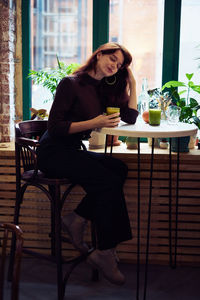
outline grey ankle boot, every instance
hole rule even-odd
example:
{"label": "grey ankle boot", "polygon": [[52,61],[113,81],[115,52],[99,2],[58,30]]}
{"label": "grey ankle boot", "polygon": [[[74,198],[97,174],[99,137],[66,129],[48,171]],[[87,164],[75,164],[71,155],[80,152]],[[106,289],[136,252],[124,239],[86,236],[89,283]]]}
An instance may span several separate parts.
{"label": "grey ankle boot", "polygon": [[85,230],[87,224],[87,220],[78,215],[74,212],[71,213],[63,217],[62,218],[62,227],[63,231],[68,233],[69,236],[74,247],[82,253],[87,253],[89,249],[88,245],[83,241],[84,230]]}
{"label": "grey ankle boot", "polygon": [[125,278],[118,268],[116,258],[113,249],[103,250],[99,250],[97,249],[94,251],[88,256],[87,261],[89,264],[101,271],[104,277],[110,282],[114,284],[121,285],[125,283]]}

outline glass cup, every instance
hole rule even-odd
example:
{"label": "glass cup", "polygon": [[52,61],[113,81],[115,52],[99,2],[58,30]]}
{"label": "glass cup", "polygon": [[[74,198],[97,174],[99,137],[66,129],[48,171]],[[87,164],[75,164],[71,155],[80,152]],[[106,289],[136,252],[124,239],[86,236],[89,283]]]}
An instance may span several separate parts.
{"label": "glass cup", "polygon": [[178,123],[179,122],[179,118],[181,113],[181,108],[177,106],[169,106],[166,113],[167,113],[167,118],[168,124],[169,124],[173,125]]}
{"label": "glass cup", "polygon": [[149,124],[153,126],[157,126],[160,125],[161,115],[161,109],[154,108],[150,108],[152,109],[149,109]]}
{"label": "glass cup", "polygon": [[118,107],[107,107],[106,110],[107,115],[110,115],[116,113],[120,113],[120,108]]}

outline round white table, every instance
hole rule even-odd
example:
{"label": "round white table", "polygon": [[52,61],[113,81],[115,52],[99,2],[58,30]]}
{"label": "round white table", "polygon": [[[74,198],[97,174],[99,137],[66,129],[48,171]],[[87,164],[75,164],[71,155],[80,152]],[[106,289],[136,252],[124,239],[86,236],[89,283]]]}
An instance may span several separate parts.
{"label": "round white table", "polygon": [[146,137],[155,138],[167,138],[176,137],[191,136],[197,133],[198,129],[197,128],[194,124],[189,124],[180,122],[174,125],[170,125],[165,121],[161,121],[161,124],[158,126],[152,126],[145,122],[141,120],[138,120],[134,125],[123,123],[125,122],[120,122],[120,126],[113,128],[109,128],[105,127],[100,130],[100,132],[105,134],[122,136],[135,137],[143,137],[148,138]]}
{"label": "round white table", "polygon": [[[119,126],[114,128],[102,128],[100,132],[107,135],[112,135],[132,137],[138,137],[138,202],[137,221],[138,225],[137,232],[137,282],[136,299],[139,300],[140,274],[140,138],[152,138],[151,166],[150,171],[149,194],[148,217],[147,234],[146,255],[145,270],[144,291],[143,300],[146,300],[148,265],[149,243],[151,216],[152,185],[153,175],[154,151],[154,138],[169,138],[169,145],[170,143],[169,152],[169,263],[172,268],[176,267],[177,240],[178,214],[179,183],[179,162],[180,164],[179,153],[180,137],[188,136],[192,136],[197,134],[198,128],[193,124],[188,124],[180,122],[174,125],[170,125],[165,121],[161,121],[161,124],[158,126],[152,126],[146,123],[142,120],[138,120],[134,125],[127,124],[123,122],[120,122]],[[178,138],[177,162],[176,171],[177,175],[176,178],[176,216],[174,252],[174,261],[173,263],[172,250],[172,236],[171,231],[172,209],[172,196],[171,192],[172,186],[172,156],[171,144],[172,138]],[[107,152],[107,137],[106,139],[105,152]],[[112,144],[111,146],[111,156],[112,154]]]}

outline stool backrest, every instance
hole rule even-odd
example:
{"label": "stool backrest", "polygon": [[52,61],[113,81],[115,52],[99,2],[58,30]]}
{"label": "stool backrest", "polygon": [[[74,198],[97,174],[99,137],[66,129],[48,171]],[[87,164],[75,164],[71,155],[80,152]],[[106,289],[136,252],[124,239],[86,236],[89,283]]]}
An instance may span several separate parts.
{"label": "stool backrest", "polygon": [[38,140],[46,130],[48,121],[46,120],[29,120],[27,121],[23,121],[16,124],[16,137],[24,137],[32,139],[36,139]]}
{"label": "stool backrest", "polygon": [[38,141],[45,131],[46,131],[47,127],[47,120],[27,120],[29,121],[18,122],[20,123],[16,124],[15,131],[15,144],[16,166],[16,170],[17,182],[20,177],[21,171],[21,161],[23,166],[24,172],[35,170],[33,174],[33,177],[37,175],[37,162],[36,149],[39,145]]}
{"label": "stool backrest", "polygon": [[1,255],[0,274],[0,300],[3,300],[4,290],[5,267],[6,258],[8,242],[9,233],[11,233],[15,235],[16,239],[16,248],[14,265],[14,269],[12,281],[11,300],[18,300],[19,288],[20,269],[22,253],[23,243],[23,233],[19,226],[13,224],[7,223],[3,223],[5,224],[0,224],[0,228],[3,233],[3,236],[1,242],[2,251]]}

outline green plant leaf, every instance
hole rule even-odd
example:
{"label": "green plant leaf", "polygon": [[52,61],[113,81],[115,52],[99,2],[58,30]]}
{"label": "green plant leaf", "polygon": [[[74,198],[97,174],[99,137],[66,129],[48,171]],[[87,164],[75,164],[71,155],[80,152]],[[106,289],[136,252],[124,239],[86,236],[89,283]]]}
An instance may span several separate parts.
{"label": "green plant leaf", "polygon": [[185,74],[188,80],[190,81],[194,74],[195,73],[189,73],[191,74],[187,73]]}
{"label": "green plant leaf", "polygon": [[59,69],[61,69],[61,67],[59,59],[57,53],[56,56]]}
{"label": "green plant leaf", "polygon": [[189,80],[188,85],[191,89],[194,85],[195,84],[191,81],[190,82]]}
{"label": "green plant leaf", "polygon": [[186,103],[186,99],[185,98],[181,98],[177,103],[177,106],[182,107],[180,108],[185,107]]}
{"label": "green plant leaf", "polygon": [[[191,124],[193,123],[197,125],[200,130],[200,119],[198,116],[198,110],[200,110],[200,104],[197,103],[199,102],[195,99],[195,95],[194,92],[200,94],[200,85],[197,85],[192,81],[191,80],[194,74],[194,73],[188,74],[190,73],[186,73],[186,76],[189,82],[185,83],[178,81],[170,81],[163,85],[162,90],[166,88],[170,89],[170,91],[172,99],[172,103],[177,105],[177,106],[181,107],[181,110],[180,121]],[[186,87],[186,89],[181,89],[181,91],[177,91],[179,87]],[[193,97],[190,97],[190,94],[192,90],[193,92]],[[179,98],[183,95],[184,93],[184,98]]]}
{"label": "green plant leaf", "polygon": [[194,85],[191,87],[195,92],[200,93],[200,85]]}
{"label": "green plant leaf", "polygon": [[200,128],[200,119],[198,117],[194,116],[193,118],[193,122],[191,123],[194,123],[198,128],[199,130]]}
{"label": "green plant leaf", "polygon": [[59,61],[58,55],[57,58],[58,66],[55,68],[50,68],[43,70],[38,71],[32,70],[29,71],[28,77],[32,79],[34,83],[34,84],[41,85],[46,88],[51,92],[52,96],[54,96],[58,83],[59,85],[60,80],[66,76],[71,74],[75,69],[80,66],[78,63],[71,63],[71,64],[67,66],[64,62]]}
{"label": "green plant leaf", "polygon": [[194,98],[190,98],[190,105],[188,105],[192,108],[196,107],[198,104],[198,103]]}
{"label": "green plant leaf", "polygon": [[181,106],[181,112],[180,121],[184,121],[184,122],[188,123],[188,121],[192,116],[193,112],[191,108],[187,106],[183,106],[182,108]]}
{"label": "green plant leaf", "polygon": [[164,88],[169,88],[174,87],[174,88],[182,86],[186,86],[186,84],[182,82],[176,81],[170,81],[166,83],[162,86],[162,90],[166,89]]}
{"label": "green plant leaf", "polygon": [[179,96],[180,96],[186,92],[187,92],[187,90],[183,90],[179,92],[178,91]]}

